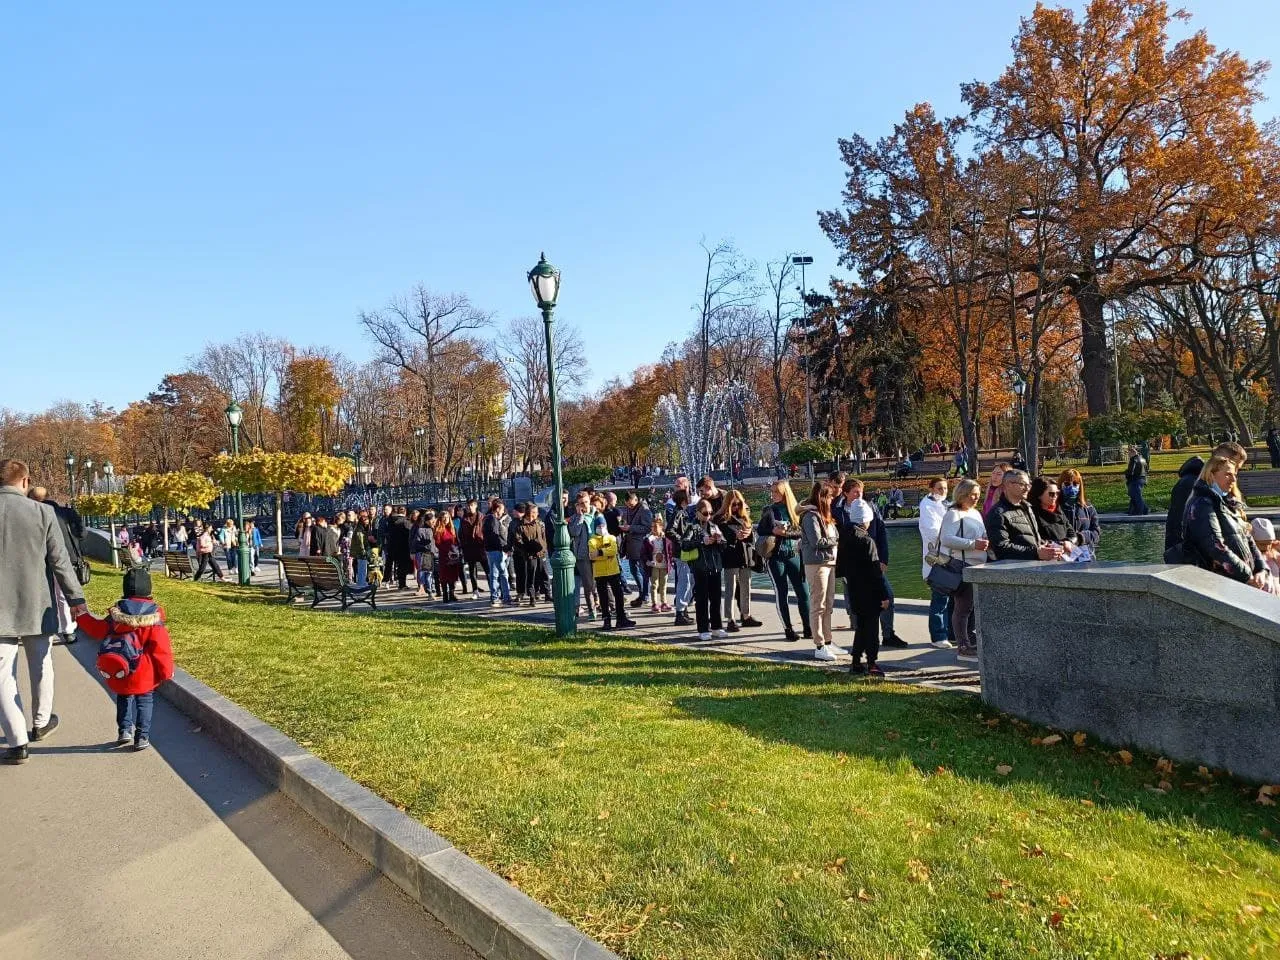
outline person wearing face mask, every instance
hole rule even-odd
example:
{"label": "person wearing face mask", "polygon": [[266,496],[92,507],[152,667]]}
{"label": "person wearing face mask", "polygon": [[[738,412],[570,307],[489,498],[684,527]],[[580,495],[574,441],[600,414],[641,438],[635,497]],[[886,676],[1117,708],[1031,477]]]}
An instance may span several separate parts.
{"label": "person wearing face mask", "polygon": [[1267,567],[1248,527],[1235,512],[1230,492],[1235,486],[1237,467],[1232,459],[1216,455],[1210,458],[1194,488],[1185,510],[1182,548],[1185,561],[1240,582],[1265,590],[1267,582]]}
{"label": "person wearing face mask", "polygon": [[1058,482],[1060,492],[1059,509],[1067,519],[1071,529],[1077,534],[1077,541],[1080,546],[1087,548],[1096,560],[1100,542],[1101,530],[1097,510],[1088,502],[1082,475],[1076,469],[1066,469],[1059,475]]}
{"label": "person wearing face mask", "polygon": [[1053,480],[1039,475],[1032,483],[1030,493],[1030,500],[1041,540],[1047,543],[1054,544],[1061,548],[1064,558],[1071,559],[1078,544],[1078,537],[1071,522],[1059,508],[1061,493],[1058,484]]}

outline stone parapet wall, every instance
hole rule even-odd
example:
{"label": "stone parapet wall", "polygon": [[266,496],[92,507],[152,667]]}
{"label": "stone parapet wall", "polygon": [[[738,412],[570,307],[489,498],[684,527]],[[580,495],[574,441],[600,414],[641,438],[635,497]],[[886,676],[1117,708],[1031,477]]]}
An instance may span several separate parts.
{"label": "stone parapet wall", "polygon": [[966,577],[975,587],[983,700],[1000,710],[1061,730],[1084,730],[1107,743],[1135,746],[1179,760],[1226,769],[1241,777],[1280,783],[1280,598],[1190,566],[1107,564],[997,563],[968,568]]}

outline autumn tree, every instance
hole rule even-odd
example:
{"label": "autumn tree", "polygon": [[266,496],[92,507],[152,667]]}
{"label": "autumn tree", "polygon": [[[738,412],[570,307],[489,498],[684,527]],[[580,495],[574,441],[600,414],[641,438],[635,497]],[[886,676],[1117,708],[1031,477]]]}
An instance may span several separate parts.
{"label": "autumn tree", "polygon": [[897,300],[903,322],[911,322],[926,359],[936,360],[940,383],[955,403],[974,470],[978,448],[976,426],[985,374],[997,362],[993,349],[999,316],[996,299],[1000,277],[992,268],[986,256],[1002,230],[986,206],[983,163],[965,155],[961,146],[967,135],[966,123],[958,118],[939,120],[930,106],[922,103],[909,111],[890,136],[873,145],[859,135],[839,142],[847,172],[843,209],[821,213],[820,223],[840,253],[840,264],[856,272],[866,290],[879,298]]}
{"label": "autumn tree", "polygon": [[1105,313],[1108,305],[1140,291],[1184,283],[1195,277],[1205,257],[1218,253],[1239,224],[1261,219],[1255,203],[1262,194],[1258,160],[1262,139],[1251,115],[1266,64],[1251,64],[1233,52],[1216,50],[1202,31],[1171,45],[1168,33],[1173,20],[1188,17],[1157,0],[1090,0],[1081,18],[1070,9],[1038,4],[1013,41],[1013,62],[995,83],[970,83],[961,88],[983,142],[1010,156],[1026,157],[1048,170],[1063,189],[1043,196],[1043,205],[1026,209],[1025,215],[1051,223],[1060,234],[1063,268],[1055,282],[1075,300],[1080,318],[1082,372],[1090,415],[1102,414],[1110,408]]}
{"label": "autumn tree", "polygon": [[200,373],[187,371],[165,376],[158,387],[143,400],[132,403],[120,414],[116,422],[120,438],[120,467],[135,473],[171,473],[199,466],[229,441],[225,413],[225,395],[209,377]]}
{"label": "autumn tree", "polygon": [[285,367],[281,384],[280,413],[288,445],[293,452],[318,453],[324,450],[342,393],[334,362],[329,358],[314,352],[305,352],[293,356]]}
{"label": "autumn tree", "polygon": [[233,399],[240,403],[244,411],[245,439],[257,447],[268,449],[272,440],[278,442],[279,438],[271,436],[275,431],[271,408],[278,398],[286,368],[297,351],[287,340],[259,332],[241,334],[227,342],[207,344],[190,362],[192,371],[203,374],[216,384],[226,403]]}
{"label": "autumn tree", "polygon": [[[496,345],[509,391],[515,421],[512,428],[521,447],[526,470],[533,461],[547,462],[550,450],[550,409],[548,387],[549,382],[544,324],[540,318],[525,316],[511,321]],[[585,350],[577,328],[557,322],[553,339],[554,362],[559,399],[571,399],[586,381],[588,371]]]}
{"label": "autumn tree", "polygon": [[438,444],[439,433],[437,419],[444,394],[436,381],[443,350],[447,345],[487,327],[492,323],[492,315],[476,306],[463,294],[436,294],[419,284],[407,297],[394,297],[382,311],[361,311],[358,319],[377,348],[377,359],[393,368],[403,370],[422,384],[425,400],[424,418],[427,435],[427,470],[437,476],[442,468]]}

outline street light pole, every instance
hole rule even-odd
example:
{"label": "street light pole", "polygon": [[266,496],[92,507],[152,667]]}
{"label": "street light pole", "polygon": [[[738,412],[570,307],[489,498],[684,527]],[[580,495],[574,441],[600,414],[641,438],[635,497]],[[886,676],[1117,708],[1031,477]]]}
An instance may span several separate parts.
{"label": "street light pole", "polygon": [[801,284],[800,288],[804,317],[805,334],[801,356],[804,375],[805,389],[806,439],[812,439],[812,416],[808,342],[809,332],[809,313],[807,297],[806,266],[814,264],[813,256],[797,255],[791,257],[791,263],[801,268]]}
{"label": "street light pole", "polygon": [[76,462],[76,458],[72,453],[68,452],[65,459],[65,464],[67,469],[68,485],[68,502],[75,500],[75,493],[74,470]]}
{"label": "street light pole", "polygon": [[1144,409],[1144,402],[1145,378],[1140,371],[1134,378],[1134,383],[1137,393],[1137,397],[1138,413],[1142,413]]}
{"label": "street light pole", "polygon": [[[119,562],[117,554],[114,548],[116,543],[116,532],[114,520],[114,512],[108,518],[112,550],[111,551],[112,566],[118,568]],[[114,472],[114,464],[109,460],[104,463],[102,470],[107,484],[107,492],[109,495],[113,493],[112,484]]]}
{"label": "street light pole", "polygon": [[1013,388],[1017,400],[1020,428],[1020,449],[1023,461],[1033,474],[1036,468],[1029,457],[1026,442],[1026,427],[1023,400],[1027,385],[1020,370],[1015,370],[1012,375],[1014,379]]}
{"label": "street light pole", "polygon": [[560,286],[560,274],[546,259],[543,253],[538,263],[527,275],[535,300],[544,320],[547,361],[553,472],[553,546],[551,560],[553,575],[553,601],[555,609],[556,634],[559,638],[576,635],[576,613],[573,596],[573,573],[576,561],[570,550],[564,507],[562,465],[553,342],[553,314]]}
{"label": "street light pole", "polygon": [[[239,584],[243,586],[250,583],[251,576],[252,548],[247,542],[244,529],[244,516],[242,492],[237,485],[235,493],[235,502],[237,529],[238,551],[237,575]],[[233,400],[228,406],[225,411],[231,431],[232,443],[232,456],[239,457],[239,429],[243,415],[241,407]]]}

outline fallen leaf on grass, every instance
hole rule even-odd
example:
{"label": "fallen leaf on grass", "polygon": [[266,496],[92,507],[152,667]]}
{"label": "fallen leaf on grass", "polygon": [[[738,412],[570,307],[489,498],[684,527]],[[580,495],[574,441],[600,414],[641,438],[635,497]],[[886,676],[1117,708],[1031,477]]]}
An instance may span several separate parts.
{"label": "fallen leaf on grass", "polygon": [[1087,735],[1083,732],[1078,732],[1074,734],[1072,739],[1075,746],[1080,747],[1084,746],[1087,741]]}
{"label": "fallen leaf on grass", "polygon": [[1167,774],[1172,774],[1174,769],[1173,762],[1167,758],[1162,757],[1157,760],[1155,767],[1156,773]]}
{"label": "fallen leaf on grass", "polygon": [[540,817],[536,816],[528,822],[530,826],[536,826],[540,824]]}
{"label": "fallen leaf on grass", "polygon": [[856,896],[859,901],[864,902],[873,902],[875,898],[866,892],[863,888],[859,888]]}
{"label": "fallen leaf on grass", "polygon": [[610,811],[606,810],[602,810],[598,815],[597,819],[602,821],[608,819],[610,816]]}
{"label": "fallen leaf on grass", "polygon": [[1119,750],[1116,755],[1124,765],[1130,765],[1133,760],[1133,754],[1127,750]]}
{"label": "fallen leaf on grass", "polygon": [[844,857],[839,857],[832,862],[825,864],[825,869],[831,873],[842,873],[848,858]]}
{"label": "fallen leaf on grass", "polygon": [[1243,904],[1241,907],[1241,914],[1248,916],[1260,916],[1263,912],[1263,908],[1257,905],[1249,904]]}
{"label": "fallen leaf on grass", "polygon": [[923,862],[917,859],[913,859],[907,862],[908,871],[907,876],[908,880],[914,883],[927,883],[930,878],[930,871],[927,865]]}
{"label": "fallen leaf on grass", "polygon": [[1051,928],[1056,929],[1060,927],[1064,918],[1063,914],[1059,912],[1054,912],[1049,915],[1048,922]]}
{"label": "fallen leaf on grass", "polygon": [[1046,746],[1052,746],[1062,741],[1062,736],[1057,734],[1053,734],[1046,737],[1041,740],[1041,745]]}
{"label": "fallen leaf on grass", "polygon": [[1157,785],[1157,789],[1166,792],[1172,790],[1172,785],[1169,781],[1165,780],[1160,780]]}
{"label": "fallen leaf on grass", "polygon": [[1074,905],[1068,896],[1064,894],[1060,894],[1057,898],[1057,902],[1059,906],[1065,909],[1071,909]]}
{"label": "fallen leaf on grass", "polygon": [[1024,855],[1031,858],[1037,858],[1046,856],[1044,849],[1038,843],[1029,846],[1024,843],[1019,845]]}
{"label": "fallen leaf on grass", "polygon": [[992,719],[984,721],[984,725],[991,728],[995,728],[998,727],[1000,722],[998,718],[992,718]]}
{"label": "fallen leaf on grass", "polygon": [[1274,798],[1280,794],[1280,785],[1263,785],[1259,787],[1256,799],[1256,803],[1266,806],[1274,806],[1276,802]]}
{"label": "fallen leaf on grass", "polygon": [[1000,764],[995,767],[996,772],[1002,776],[1006,776],[1013,771],[1013,766],[1008,764]]}
{"label": "fallen leaf on grass", "polygon": [[887,730],[885,734],[885,739],[892,741],[896,741],[901,738],[901,734],[895,730]]}
{"label": "fallen leaf on grass", "polygon": [[1092,800],[1086,799],[1081,799],[1080,801],[1081,805],[1088,807],[1094,807],[1095,805]]}

